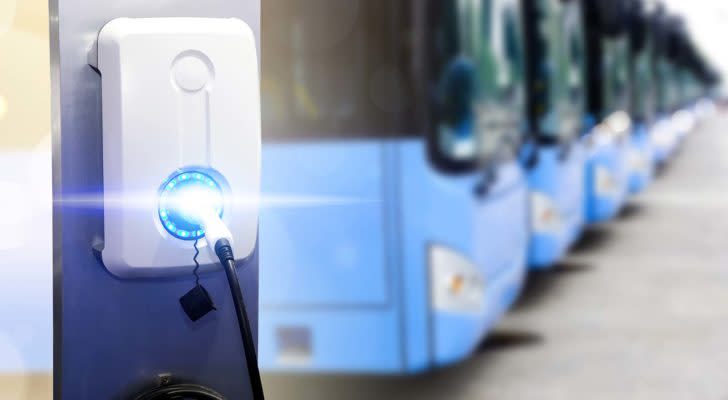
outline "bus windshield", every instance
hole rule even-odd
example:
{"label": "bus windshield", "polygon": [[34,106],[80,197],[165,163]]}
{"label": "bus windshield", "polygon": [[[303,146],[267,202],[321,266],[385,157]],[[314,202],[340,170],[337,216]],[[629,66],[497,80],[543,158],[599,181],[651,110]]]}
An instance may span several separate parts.
{"label": "bus windshield", "polygon": [[524,62],[520,14],[516,0],[443,0],[430,2],[429,20],[432,32],[429,42],[434,46],[431,79],[436,84],[433,116],[435,120],[432,125],[437,151],[442,161],[452,164],[478,165],[513,156],[521,141],[523,114],[525,103],[523,83],[524,79]]}
{"label": "bus windshield", "polygon": [[605,112],[610,113],[620,111],[627,112],[629,107],[629,44],[626,36],[620,36],[615,38],[606,38],[604,44],[603,71],[605,71],[604,98]]}
{"label": "bus windshield", "polygon": [[[539,37],[533,49],[535,57],[541,61],[533,65],[536,76],[535,89],[544,92],[545,98],[537,104],[533,104],[536,128],[543,139],[558,142],[570,142],[578,137],[582,129],[582,117],[585,106],[584,71],[585,54],[581,15],[578,2],[540,1],[541,8],[538,14],[543,16],[543,20],[533,28]],[[543,65],[549,66],[543,69]]]}
{"label": "bus windshield", "polygon": [[632,63],[631,68],[632,72],[631,97],[631,107],[633,116],[638,120],[649,121],[653,119],[656,108],[655,80],[653,70],[654,52],[653,41],[646,20],[641,20],[639,23],[644,25],[635,29],[640,31],[634,33],[634,39],[632,43]]}
{"label": "bus windshield", "polygon": [[658,58],[656,69],[659,85],[658,108],[661,113],[669,113],[675,111],[678,103],[679,91],[675,82],[675,66],[665,57],[663,56]]}
{"label": "bus windshield", "polygon": [[413,92],[415,79],[412,69],[411,13],[407,1],[371,0],[267,0],[262,3],[263,26],[262,43],[262,86],[264,131],[267,138],[284,138],[292,140],[316,138],[377,137],[413,132],[417,97]]}

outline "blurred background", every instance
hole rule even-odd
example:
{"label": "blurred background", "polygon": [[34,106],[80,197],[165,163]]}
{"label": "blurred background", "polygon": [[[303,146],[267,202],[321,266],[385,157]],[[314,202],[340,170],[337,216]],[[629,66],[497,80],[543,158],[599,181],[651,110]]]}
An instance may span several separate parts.
{"label": "blurred background", "polygon": [[[260,236],[260,306],[259,353],[268,399],[499,399],[728,398],[728,352],[722,350],[728,333],[728,257],[724,251],[728,236],[727,136],[728,116],[723,78],[728,70],[728,4],[714,1],[486,0],[262,0],[263,184]],[[47,2],[33,0],[0,0],[0,209],[6,210],[0,232],[0,398],[10,400],[51,399],[53,318],[50,70]]]}
{"label": "blurred background", "polygon": [[0,231],[0,246],[2,277],[0,287],[0,393],[3,399],[51,399],[52,341],[53,330],[52,315],[51,177],[50,72],[48,18],[48,2],[32,0],[1,0],[0,5],[0,106],[0,165],[3,171],[0,175],[0,209],[6,210]]}

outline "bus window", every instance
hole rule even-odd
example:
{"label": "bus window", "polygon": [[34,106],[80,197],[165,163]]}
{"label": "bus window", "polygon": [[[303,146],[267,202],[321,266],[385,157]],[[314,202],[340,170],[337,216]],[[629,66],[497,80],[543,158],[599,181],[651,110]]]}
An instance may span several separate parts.
{"label": "bus window", "polygon": [[521,118],[524,106],[523,79],[523,53],[519,13],[514,2],[509,0],[475,1],[450,0],[431,3],[430,12],[433,74],[432,78],[435,83],[433,123],[436,162],[449,169],[469,169],[513,156],[521,141]]}
{"label": "bus window", "polygon": [[512,95],[509,99],[512,103],[522,107],[526,103],[524,86],[525,76],[525,43],[523,35],[521,13],[514,5],[505,11],[505,21],[506,19],[505,30],[507,55],[512,78],[509,90]]}
{"label": "bus window", "polygon": [[568,59],[567,92],[565,98],[569,99],[570,103],[569,111],[565,112],[566,116],[562,130],[563,134],[569,137],[578,136],[582,130],[582,116],[585,110],[585,101],[586,103],[584,82],[585,70],[585,62],[584,33],[581,24],[580,12],[575,5],[568,10],[565,27],[567,28],[566,36],[566,40],[568,44]]}
{"label": "bus window", "polygon": [[579,21],[578,19],[567,25],[571,29],[567,32],[568,52],[568,74],[567,79],[570,96],[568,96],[575,105],[579,107],[583,107],[584,97],[583,79],[584,71],[584,57],[583,34],[578,26]]}
{"label": "bus window", "polygon": [[406,2],[381,0],[313,0],[302,2],[267,0],[263,4],[263,20],[272,22],[263,24],[263,57],[262,80],[264,133],[266,138],[305,139],[319,138],[378,137],[411,131],[413,103],[416,99],[412,92],[412,76],[409,72],[411,51],[408,46],[410,24]]}
{"label": "bus window", "polygon": [[483,63],[484,72],[495,79],[483,79],[482,94],[477,107],[478,135],[480,142],[480,158],[487,161],[511,159],[517,151],[522,141],[522,134],[525,130],[525,120],[524,116],[525,108],[524,74],[525,62],[520,13],[516,2],[509,0],[495,0],[488,2],[491,8],[483,10],[486,37],[490,37],[490,46],[486,46],[484,53],[485,59],[492,59],[492,64]]}
{"label": "bus window", "polygon": [[514,8],[511,8],[504,11],[504,44],[505,50],[504,54],[506,59],[507,69],[511,78],[502,88],[503,94],[501,97],[509,103],[521,106],[524,102],[524,95],[522,85],[525,65],[524,58],[523,40],[521,32],[520,19]]}
{"label": "bus window", "polygon": [[585,100],[583,83],[584,79],[585,53],[579,8],[576,2],[560,3],[548,8],[549,16],[544,27],[549,30],[542,46],[546,47],[549,69],[538,73],[547,75],[547,92],[548,100],[545,108],[535,115],[541,116],[538,121],[541,134],[550,142],[570,143],[581,133]]}
{"label": "bus window", "polygon": [[629,48],[627,38],[624,37],[618,41],[615,51],[616,51],[615,80],[615,90],[614,109],[623,111],[627,111],[629,108]]}
{"label": "bus window", "polygon": [[639,120],[646,121],[652,120],[656,109],[655,84],[653,73],[653,46],[648,25],[648,19],[641,15],[633,27],[632,36],[632,50],[633,54],[632,73],[631,107],[634,117]]}
{"label": "bus window", "polygon": [[463,17],[467,14],[468,2],[455,0],[431,1],[427,10],[430,36],[427,41],[432,46],[430,61],[433,85],[433,106],[434,154],[439,163],[450,169],[464,169],[474,163],[476,145],[473,128],[473,112],[472,108],[476,87],[476,76],[475,63],[472,55],[465,52],[465,42],[468,38],[467,32],[470,28]]}

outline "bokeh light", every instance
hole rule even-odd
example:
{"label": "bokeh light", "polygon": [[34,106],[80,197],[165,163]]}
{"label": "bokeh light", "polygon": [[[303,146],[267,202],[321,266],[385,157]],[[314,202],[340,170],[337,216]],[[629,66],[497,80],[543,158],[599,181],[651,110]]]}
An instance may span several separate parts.
{"label": "bokeh light", "polygon": [[11,29],[15,17],[17,4],[17,0],[4,0],[0,2],[0,35],[2,35]]}
{"label": "bokeh light", "polygon": [[50,58],[48,46],[48,38],[34,34],[16,30],[12,30],[0,36],[0,94],[3,98],[5,112],[0,121],[0,149],[31,149],[45,136],[50,132]]}
{"label": "bokeh light", "polygon": [[2,120],[6,115],[8,111],[8,105],[7,101],[4,96],[0,95],[0,120]]}

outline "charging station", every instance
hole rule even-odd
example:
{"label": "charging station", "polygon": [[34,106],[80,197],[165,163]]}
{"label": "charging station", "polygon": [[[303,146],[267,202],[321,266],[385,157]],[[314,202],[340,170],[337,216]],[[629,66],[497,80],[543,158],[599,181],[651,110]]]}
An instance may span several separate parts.
{"label": "charging station", "polygon": [[[73,399],[155,399],[174,394],[203,399],[262,399],[255,355],[258,307],[257,200],[260,183],[259,0],[234,2],[213,0],[202,5],[192,0],[128,1],[114,5],[86,0],[54,0],[50,1],[54,159],[54,397]],[[199,296],[207,297],[209,309],[197,315]]]}
{"label": "charging station", "polygon": [[[105,266],[119,277],[146,277],[191,272],[195,265],[190,256],[194,241],[204,237],[203,226],[185,218],[208,203],[230,228],[236,243],[236,254],[243,259],[252,253],[256,242],[258,213],[256,200],[260,185],[260,103],[257,49],[252,31],[246,23],[237,18],[117,18],[104,25],[99,34],[96,48],[90,53],[89,62],[100,71],[102,84],[103,161],[104,181],[104,241],[102,255]],[[197,259],[204,266],[215,265],[215,252],[205,251]]]}

